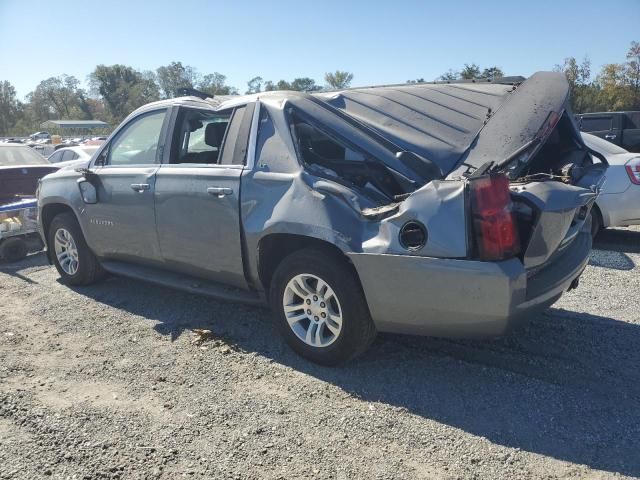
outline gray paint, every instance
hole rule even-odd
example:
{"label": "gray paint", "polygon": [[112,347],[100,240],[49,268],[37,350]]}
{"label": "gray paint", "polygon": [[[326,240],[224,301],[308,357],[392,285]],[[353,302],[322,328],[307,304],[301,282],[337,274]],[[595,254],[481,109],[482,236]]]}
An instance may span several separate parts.
{"label": "gray paint", "polygon": [[[89,167],[103,180],[96,205],[83,203],[77,181],[83,175],[66,169],[44,179],[39,196],[41,211],[53,204],[67,204],[77,215],[90,247],[116,271],[144,278],[141,269],[122,262],[143,264],[165,283],[172,283],[171,275],[188,274],[254,292],[248,298],[265,298],[259,275],[259,242],[273,234],[295,234],[335,245],[354,263],[378,330],[449,335],[501,333],[510,321],[527,310],[551,304],[584,269],[588,251],[580,249],[566,262],[553,261],[542,270],[555,277],[554,288],[530,299],[527,290],[527,270],[519,258],[503,262],[470,261],[466,181],[463,177],[426,182],[396,158],[396,152],[367,132],[370,128],[400,149],[411,149],[451,168],[471,149],[480,159],[489,154],[483,137],[494,120],[497,126],[511,115],[487,119],[488,108],[507,111],[514,99],[513,86],[472,84],[364,89],[312,96],[297,92],[273,92],[213,101],[192,98],[172,99],[148,105],[130,115],[95,155]],[[171,137],[165,136],[162,163],[156,166],[95,167],[95,160],[124,126],[146,112],[169,108],[165,131],[171,133],[179,107],[221,110],[257,102],[250,130],[246,166],[168,165]],[[416,189],[403,200],[389,201],[390,212],[380,217],[366,216],[373,209],[387,206],[338,183],[306,171],[300,164],[289,128],[287,108],[297,108],[339,136],[416,182]],[[526,196],[541,215],[539,240],[526,261],[540,266],[560,246],[571,242],[584,233],[584,220],[567,229],[567,219],[595,195],[586,190],[550,182],[530,185],[514,194]],[[430,238],[421,250],[408,252],[398,242],[398,231],[407,220],[417,220],[426,226]],[[557,77],[534,77],[533,97]],[[517,101],[520,110],[537,117],[523,127],[531,136],[540,117]],[[368,124],[363,126],[335,114],[335,105]],[[206,193],[209,187],[227,188],[231,192],[220,199]],[[505,154],[527,138],[521,136],[502,143]],[[128,184],[145,181],[151,188],[143,193],[133,192]],[[208,293],[232,299],[240,297],[237,293],[226,295],[224,289],[206,288]],[[433,134],[416,135],[415,128],[401,127],[408,121]],[[389,108],[387,118],[365,112]],[[417,98],[412,108],[407,108],[405,98]],[[555,106],[559,97],[549,101]]]}

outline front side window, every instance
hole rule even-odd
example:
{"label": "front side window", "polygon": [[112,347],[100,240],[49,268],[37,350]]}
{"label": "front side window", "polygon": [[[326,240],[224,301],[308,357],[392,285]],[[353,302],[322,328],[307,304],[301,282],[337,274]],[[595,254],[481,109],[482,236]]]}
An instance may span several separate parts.
{"label": "front side window", "polygon": [[108,164],[113,165],[124,165],[155,164],[160,162],[157,158],[159,141],[166,112],[164,110],[146,114],[134,120],[125,127],[125,129],[118,134],[109,147]]}

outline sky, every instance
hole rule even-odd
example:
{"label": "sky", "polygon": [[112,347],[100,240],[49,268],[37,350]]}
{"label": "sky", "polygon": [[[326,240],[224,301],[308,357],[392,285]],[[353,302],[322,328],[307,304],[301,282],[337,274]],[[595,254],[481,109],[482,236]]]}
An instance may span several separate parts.
{"label": "sky", "polygon": [[99,64],[128,64],[139,70],[153,70],[174,60],[193,66],[202,74],[219,72],[227,76],[227,83],[245,92],[247,81],[256,76],[275,81],[307,76],[322,84],[325,71],[346,70],[354,74],[353,86],[399,83],[418,78],[433,80],[449,69],[460,70],[465,63],[476,63],[483,68],[496,65],[509,75],[528,75],[540,70],[550,70],[567,56],[590,58],[594,73],[604,64],[623,62],[631,41],[640,41],[640,0],[535,0],[530,2],[445,0],[433,1],[394,0],[386,2],[371,0],[314,1],[172,0],[137,1],[131,0],[0,0],[0,80],[10,80],[21,99],[43,79],[63,74],[74,75],[86,85],[87,75]]}

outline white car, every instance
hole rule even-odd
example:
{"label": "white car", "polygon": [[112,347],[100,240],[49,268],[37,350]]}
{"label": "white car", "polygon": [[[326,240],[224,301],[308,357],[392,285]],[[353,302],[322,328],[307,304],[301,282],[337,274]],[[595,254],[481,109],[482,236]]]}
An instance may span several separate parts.
{"label": "white car", "polygon": [[606,178],[600,194],[592,211],[592,232],[595,237],[603,228],[636,225],[640,224],[640,153],[631,153],[624,149],[598,137],[587,133],[582,133],[583,140],[589,148],[605,156],[609,164],[606,174]]}
{"label": "white car", "polygon": [[77,146],[60,148],[48,157],[49,162],[61,168],[78,165],[79,167],[83,163],[88,163],[94,153],[98,149],[99,145],[91,145],[89,146]]}

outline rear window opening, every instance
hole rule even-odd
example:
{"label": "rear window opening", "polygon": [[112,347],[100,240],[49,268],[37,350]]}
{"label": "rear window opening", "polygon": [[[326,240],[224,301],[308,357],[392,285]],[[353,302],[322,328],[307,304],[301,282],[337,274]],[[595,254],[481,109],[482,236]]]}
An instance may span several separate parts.
{"label": "rear window opening", "polygon": [[297,113],[293,111],[290,116],[298,154],[303,164],[308,171],[317,175],[334,180],[353,188],[366,195],[375,201],[387,203],[395,197],[406,193],[388,168],[382,163],[370,157],[366,153],[325,131]]}

